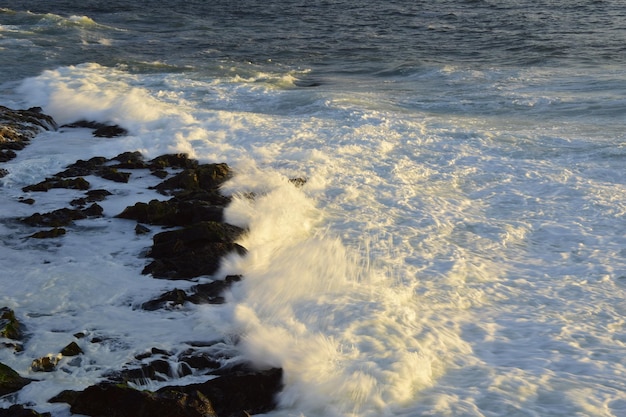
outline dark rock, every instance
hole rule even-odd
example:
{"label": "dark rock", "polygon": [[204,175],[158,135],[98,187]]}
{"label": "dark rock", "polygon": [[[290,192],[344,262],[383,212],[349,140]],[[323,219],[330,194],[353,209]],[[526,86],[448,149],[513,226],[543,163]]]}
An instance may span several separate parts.
{"label": "dark rock", "polygon": [[290,182],[296,186],[298,188],[302,187],[307,181],[307,179],[303,178],[293,178],[288,180]]}
{"label": "dark rock", "polygon": [[199,284],[190,288],[191,293],[187,294],[184,290],[176,289],[169,291],[157,298],[142,304],[142,309],[152,311],[163,308],[170,308],[182,305],[186,302],[190,302],[196,304],[221,304],[225,302],[224,298],[222,295],[224,291],[231,287],[233,283],[241,280],[241,276],[235,275],[231,275],[222,280],[217,280],[209,283]]}
{"label": "dark rock", "polygon": [[91,190],[87,191],[86,196],[81,198],[75,199],[69,203],[74,206],[81,207],[85,206],[88,202],[95,202],[102,201],[108,196],[113,194],[107,190],[101,189],[96,190]]}
{"label": "dark rock", "polygon": [[172,177],[164,181],[155,187],[158,191],[165,194],[172,191],[179,190],[193,191],[196,190],[216,190],[223,183],[227,180],[232,177],[232,173],[228,165],[224,163],[216,164],[205,164],[186,169]]}
{"label": "dark rock", "polygon": [[153,237],[153,245],[148,255],[156,259],[145,268],[142,273],[151,274],[156,278],[179,279],[186,279],[204,275],[212,275],[218,270],[221,258],[229,253],[234,251],[242,255],[246,252],[244,248],[234,242],[245,230],[229,224],[214,222],[201,222],[181,229],[157,234]]}
{"label": "dark rock", "polygon": [[159,156],[155,158],[149,162],[149,166],[152,171],[162,170],[166,168],[179,168],[186,169],[193,168],[198,166],[198,162],[195,160],[189,158],[187,154],[180,153],[178,154],[168,154]]}
{"label": "dark rock", "polygon": [[247,252],[244,247],[234,243],[218,243],[210,242],[181,254],[161,259],[157,259],[149,264],[142,270],[142,274],[150,274],[155,278],[175,280],[181,279],[185,280],[205,275],[212,275],[219,270],[221,258],[232,252],[236,252],[243,255]]}
{"label": "dark rock", "polygon": [[32,185],[27,186],[22,188],[22,191],[26,192],[35,191],[42,192],[46,192],[53,188],[62,188],[69,189],[86,190],[90,188],[90,185],[88,181],[81,177],[77,178],[66,179],[62,178],[49,178],[39,183]]}
{"label": "dark rock", "polygon": [[180,361],[185,363],[191,368],[199,370],[213,369],[217,369],[222,366],[221,362],[220,362],[211,356],[203,352],[197,352],[193,350],[190,350],[182,353],[180,357]]}
{"label": "dark rock", "polygon": [[103,211],[102,207],[95,203],[85,209],[75,209],[63,208],[47,213],[35,213],[28,217],[20,219],[21,221],[31,226],[37,226],[52,227],[56,228],[69,225],[75,220],[85,219],[89,217],[98,217],[102,215]]}
{"label": "dark rock", "polygon": [[9,174],[9,171],[3,168],[0,168],[0,178],[2,178]]}
{"label": "dark rock", "polygon": [[64,228],[58,227],[54,227],[53,229],[41,231],[35,233],[29,236],[31,238],[41,239],[56,238],[62,236],[66,234],[66,230]]}
{"label": "dark rock", "polygon": [[92,134],[96,137],[102,137],[111,138],[115,137],[124,136],[128,134],[127,130],[117,125],[112,125],[108,126],[103,126],[96,129]]}
{"label": "dark rock", "polygon": [[18,391],[24,387],[24,386],[29,384],[33,380],[21,377],[16,371],[4,364],[0,362],[0,397],[4,396],[4,395]]}
{"label": "dark rock", "polygon": [[177,198],[166,201],[152,200],[147,203],[140,202],[128,207],[115,217],[136,220],[139,222],[155,225],[180,226],[203,221],[211,221],[220,222],[223,218],[223,206],[218,206],[201,201],[179,201]]}
{"label": "dark rock", "polygon": [[216,378],[202,383],[183,386],[170,386],[158,390],[156,394],[173,393],[190,393],[199,392],[209,399],[216,413],[221,417],[241,417],[245,413],[254,414],[265,413],[274,409],[276,405],[275,396],[282,388],[282,369],[274,368],[265,371],[233,373]]}
{"label": "dark rock", "polygon": [[119,172],[116,168],[110,167],[106,167],[99,171],[99,176],[105,179],[121,183],[128,183],[131,174],[127,172]]}
{"label": "dark rock", "polygon": [[79,121],[69,124],[62,125],[61,127],[70,128],[85,128],[94,129],[93,135],[97,137],[105,137],[110,138],[119,136],[123,136],[128,134],[127,130],[117,125],[111,125],[103,123],[93,121],[79,120]]}
{"label": "dark rock", "polygon": [[151,230],[147,227],[138,223],[135,227],[135,233],[138,235],[146,234],[150,232]]}
{"label": "dark rock", "polygon": [[71,403],[70,412],[90,416],[123,417],[217,417],[211,403],[202,393],[196,392],[185,393],[178,391],[173,391],[158,393],[137,390],[123,384],[102,383],[97,385],[91,386],[76,394]]}
{"label": "dark rock", "polygon": [[6,409],[0,409],[0,417],[51,417],[51,413],[39,413],[34,410],[25,408],[23,405],[13,405]]}
{"label": "dark rock", "polygon": [[27,110],[13,110],[0,105],[0,162],[5,162],[16,157],[15,151],[23,149],[39,132],[46,130],[55,130],[57,126],[52,117],[46,115],[41,112],[41,108],[31,108]]}
{"label": "dark rock", "polygon": [[107,159],[103,157],[94,157],[88,160],[79,160],[72,164],[67,166],[65,170],[54,175],[56,177],[62,178],[77,177],[85,176],[94,174],[97,171],[107,162]]}
{"label": "dark rock", "polygon": [[33,205],[35,202],[35,200],[31,198],[26,198],[20,197],[18,200],[18,202],[29,205]]}
{"label": "dark rock", "polygon": [[143,156],[140,152],[136,151],[134,152],[126,152],[118,155],[112,159],[119,162],[118,164],[113,166],[114,168],[129,169],[143,169],[148,168],[148,164],[144,160]]}
{"label": "dark rock", "polygon": [[72,342],[62,349],[60,353],[64,356],[76,356],[83,353],[82,349],[80,348],[76,342]]}
{"label": "dark rock", "polygon": [[141,307],[145,310],[150,311],[155,311],[155,310],[167,307],[169,308],[184,304],[187,298],[185,291],[179,289],[175,289],[165,293],[159,297],[150,301],[143,303]]}

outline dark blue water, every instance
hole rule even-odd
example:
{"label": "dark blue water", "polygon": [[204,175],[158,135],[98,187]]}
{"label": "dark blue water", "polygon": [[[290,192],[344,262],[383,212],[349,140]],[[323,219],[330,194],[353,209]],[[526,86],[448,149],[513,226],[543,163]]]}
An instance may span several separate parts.
{"label": "dark blue water", "polygon": [[515,1],[455,0],[423,1],[310,1],[288,0],[268,2],[252,1],[107,1],[25,1],[0,2],[0,7],[16,11],[30,10],[38,15],[26,16],[5,11],[1,15],[3,24],[32,24],[42,20],[41,14],[51,13],[63,16],[88,16],[102,26],[94,29],[113,40],[111,47],[85,42],[83,29],[76,27],[74,44],[54,41],[60,29],[52,22],[39,22],[31,38],[46,60],[32,66],[34,71],[52,63],[67,65],[84,62],[85,58],[107,65],[137,61],[163,61],[175,66],[203,67],[226,61],[249,62],[254,64],[314,68],[316,73],[357,73],[386,76],[411,72],[432,65],[451,64],[475,67],[574,66],[621,65],[626,62],[626,9],[620,0],[592,1]]}

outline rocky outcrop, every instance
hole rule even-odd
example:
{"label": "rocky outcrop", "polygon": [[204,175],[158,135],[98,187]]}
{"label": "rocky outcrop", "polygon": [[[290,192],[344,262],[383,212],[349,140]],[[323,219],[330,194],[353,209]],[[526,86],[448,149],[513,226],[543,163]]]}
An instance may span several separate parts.
{"label": "rocky outcrop", "polygon": [[13,405],[7,409],[0,409],[0,417],[51,417],[51,413],[39,413],[32,409],[28,409],[21,405]]}
{"label": "rocky outcrop", "polygon": [[[153,188],[164,198],[134,204],[123,210],[115,218],[135,221],[134,228],[136,234],[152,234],[152,245],[146,250],[147,264],[142,272],[157,278],[193,282],[184,289],[175,288],[159,296],[148,295],[140,307],[147,311],[178,308],[187,304],[220,304],[226,302],[225,291],[246,277],[235,275],[223,277],[216,276],[222,257],[233,252],[245,256],[246,249],[236,243],[246,230],[223,222],[223,211],[231,199],[220,192],[220,186],[233,175],[226,163],[202,164],[184,154],[168,154],[146,161],[140,152],[125,152],[113,158],[96,157],[77,161],[44,181],[23,188],[24,195],[17,200],[36,208],[36,195],[55,188],[72,189],[72,198],[67,207],[17,218],[30,228],[42,228],[26,237],[54,239],[69,233],[81,233],[73,222],[105,216],[99,203],[112,195],[106,188],[91,191],[91,184],[84,178],[93,175],[115,182],[130,182],[138,169],[144,177],[149,172],[161,181]],[[243,417],[272,410],[275,406],[275,396],[282,388],[282,369],[257,369],[234,356],[232,341],[211,340],[207,341],[181,341],[181,350],[168,352],[155,348],[130,360],[119,369],[102,376],[102,381],[81,391],[64,391],[50,401],[68,403],[72,413],[90,416],[125,417],[159,417],[196,416]],[[90,344],[106,343],[109,336],[76,333],[75,339],[57,353],[35,358],[31,366],[32,372],[61,372],[86,363],[82,355],[89,350]],[[8,348],[14,339],[16,352],[24,333],[12,310],[4,308],[0,310],[0,336],[7,341],[2,344]],[[5,365],[0,364],[0,395],[17,391],[30,382]],[[128,133],[118,126],[82,121],[63,128],[94,128],[94,135],[110,137]],[[134,388],[152,382],[164,383],[191,375],[195,382],[204,377],[206,381],[187,385],[171,385],[152,392]],[[18,114],[34,118],[35,133],[45,128],[56,128],[54,121],[34,110]],[[0,415],[31,416],[41,415],[16,404],[7,410],[0,410]],[[210,278],[210,282],[197,283],[199,277]]]}
{"label": "rocky outcrop", "polygon": [[[16,152],[22,149],[40,132],[46,130],[55,130],[57,126],[52,117],[43,114],[41,108],[35,107],[25,110],[13,110],[0,105],[0,162],[5,162],[12,159],[16,156]],[[7,171],[3,171],[5,175]],[[3,176],[1,172],[0,176]]]}
{"label": "rocky outcrop", "polygon": [[105,382],[91,386],[82,391],[64,391],[50,401],[70,403],[72,413],[90,416],[125,417],[214,417],[239,417],[271,411],[275,406],[274,395],[282,386],[282,369],[273,368],[265,371],[245,372],[235,372],[200,383],[183,386],[168,386],[154,392],[137,390],[123,383]]}

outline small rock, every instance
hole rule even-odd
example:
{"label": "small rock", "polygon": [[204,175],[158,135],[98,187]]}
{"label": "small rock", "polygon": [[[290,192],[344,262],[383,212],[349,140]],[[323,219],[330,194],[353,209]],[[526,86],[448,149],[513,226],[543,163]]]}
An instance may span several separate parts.
{"label": "small rock", "polygon": [[62,354],[55,355],[49,354],[49,355],[33,360],[31,365],[31,369],[36,372],[51,372],[55,370],[57,365],[62,357]]}
{"label": "small rock", "polygon": [[66,356],[76,356],[83,353],[82,349],[80,348],[76,342],[72,342],[60,351],[61,355]]}

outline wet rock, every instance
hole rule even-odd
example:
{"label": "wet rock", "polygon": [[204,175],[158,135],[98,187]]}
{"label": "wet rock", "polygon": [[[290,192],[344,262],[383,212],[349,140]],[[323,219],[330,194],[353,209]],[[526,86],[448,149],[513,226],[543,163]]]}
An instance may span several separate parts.
{"label": "wet rock", "polygon": [[167,154],[159,156],[149,161],[149,165],[150,169],[154,171],[161,170],[168,168],[175,168],[188,169],[196,167],[199,165],[197,161],[189,158],[187,154],[181,153],[177,154]]}
{"label": "wet rock", "polygon": [[51,413],[39,413],[34,410],[25,408],[23,405],[16,405],[18,404],[10,406],[8,409],[0,409],[0,417],[51,417]]}
{"label": "wet rock", "polygon": [[94,174],[97,171],[102,168],[107,161],[107,159],[103,157],[94,157],[87,160],[78,160],[74,163],[68,166],[67,166],[65,170],[54,175],[54,177],[63,178],[76,177],[80,177]]}
{"label": "wet rock", "polygon": [[23,337],[23,327],[17,319],[13,310],[7,307],[2,307],[0,310],[0,337],[6,338],[14,340],[21,340]]}
{"label": "wet rock", "polygon": [[55,370],[57,365],[62,357],[62,355],[54,355],[50,354],[43,357],[33,360],[31,365],[31,369],[36,372],[51,372]]}
{"label": "wet rock", "polygon": [[55,130],[57,126],[53,118],[43,113],[39,107],[35,107],[25,110],[13,110],[0,105],[0,162],[5,162],[12,159],[16,156],[16,152],[22,149],[39,133],[45,130]]}
{"label": "wet rock", "polygon": [[136,220],[139,222],[155,225],[176,226],[180,226],[203,221],[211,221],[220,222],[223,218],[223,204],[215,205],[209,202],[199,201],[181,201],[177,199],[173,199],[166,201],[160,201],[155,199],[147,203],[140,202],[128,207],[115,217]]}
{"label": "wet rock", "polygon": [[149,168],[148,164],[144,160],[143,156],[140,152],[137,151],[133,152],[124,152],[111,159],[118,162],[118,164],[111,166],[119,169],[142,169]]}
{"label": "wet rock", "polygon": [[232,373],[202,383],[183,386],[177,386],[165,387],[157,391],[158,394],[171,393],[190,393],[199,392],[209,399],[217,415],[221,417],[241,417],[244,413],[257,414],[269,412],[276,407],[275,396],[282,388],[282,368],[273,368],[268,370]]}
{"label": "wet rock", "polygon": [[89,217],[99,217],[102,215],[103,211],[102,207],[95,203],[85,209],[74,209],[64,208],[41,214],[42,213],[35,213],[30,216],[21,219],[22,222],[31,226],[40,226],[57,228],[71,224],[75,220],[85,219]]}
{"label": "wet rock", "polygon": [[76,342],[72,342],[69,344],[60,351],[61,355],[70,357],[79,355],[83,353],[82,349],[80,348]]}
{"label": "wet rock", "polygon": [[180,289],[176,289],[166,292],[159,297],[142,304],[142,309],[152,311],[163,308],[171,308],[182,305],[186,302],[190,302],[194,304],[221,304],[225,302],[223,295],[224,291],[231,287],[233,283],[241,280],[241,276],[237,275],[231,275],[222,280],[217,280],[209,283],[199,284],[191,287],[189,295],[186,291]]}
{"label": "wet rock", "polygon": [[105,200],[107,196],[113,195],[112,193],[106,190],[102,189],[92,190],[87,191],[86,195],[87,196],[72,200],[70,203],[72,206],[80,207],[84,207],[88,203],[93,202],[97,202]]}
{"label": "wet rock", "polygon": [[141,235],[145,234],[150,233],[151,230],[147,227],[138,223],[135,227],[135,232],[137,235]]}
{"label": "wet rock", "polygon": [[77,178],[73,178],[69,179],[61,178],[49,178],[39,183],[32,185],[27,186],[22,188],[22,191],[27,192],[35,191],[40,192],[46,192],[53,188],[63,188],[67,189],[88,190],[90,187],[90,183],[82,177]]}
{"label": "wet rock", "polygon": [[246,253],[246,249],[233,242],[245,231],[240,228],[229,224],[214,222],[201,222],[178,230],[162,232],[153,237],[153,245],[148,256],[156,259],[143,269],[143,274],[152,274],[155,278],[178,279],[187,279],[204,275],[212,275],[218,270],[221,258],[232,252],[236,252],[242,255]]}
{"label": "wet rock", "polygon": [[21,377],[16,371],[4,364],[0,362],[0,397],[18,391],[28,384],[34,380]]}
{"label": "wet rock", "polygon": [[52,229],[36,232],[29,236],[27,237],[38,239],[43,239],[56,238],[62,236],[66,234],[66,229],[59,227],[55,227]]}
{"label": "wet rock", "polygon": [[85,128],[94,129],[92,134],[97,137],[105,137],[110,138],[119,136],[123,136],[128,134],[127,130],[117,125],[113,125],[92,121],[80,120],[70,124],[66,124],[60,127],[71,128]]}
{"label": "wet rock", "polygon": [[216,164],[205,164],[186,169],[172,177],[164,181],[155,187],[160,192],[166,194],[178,190],[194,191],[197,190],[215,190],[228,179],[232,177],[232,173],[228,165],[224,163]]}

